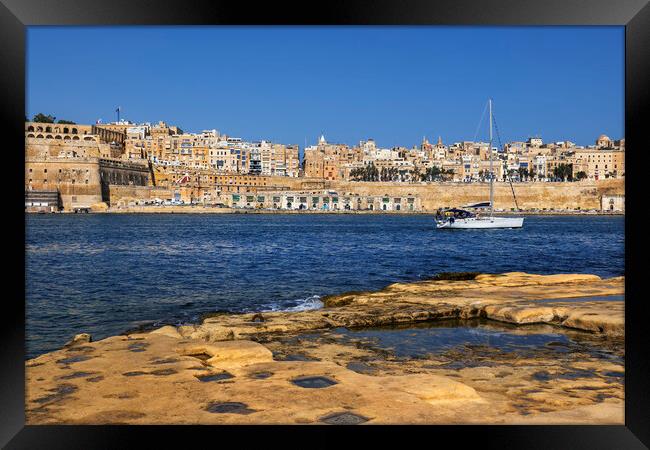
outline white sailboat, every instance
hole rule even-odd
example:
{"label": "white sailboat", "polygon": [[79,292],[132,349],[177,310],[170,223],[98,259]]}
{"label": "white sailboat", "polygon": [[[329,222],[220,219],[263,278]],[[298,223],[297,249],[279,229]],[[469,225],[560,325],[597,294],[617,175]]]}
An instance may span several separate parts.
{"label": "white sailboat", "polygon": [[524,217],[494,217],[493,213],[494,201],[494,180],[493,161],[492,142],[493,138],[492,133],[492,100],[489,98],[489,146],[490,164],[489,168],[490,190],[490,195],[489,204],[484,204],[480,206],[489,206],[489,215],[485,216],[461,209],[454,208],[447,210],[436,216],[436,225],[438,229],[483,229],[506,228],[519,228],[523,227]]}

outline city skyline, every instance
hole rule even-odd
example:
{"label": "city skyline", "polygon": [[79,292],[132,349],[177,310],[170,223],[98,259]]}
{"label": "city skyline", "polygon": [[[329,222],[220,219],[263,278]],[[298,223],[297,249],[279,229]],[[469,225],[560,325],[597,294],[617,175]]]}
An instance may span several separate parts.
{"label": "city skyline", "polygon": [[[122,118],[136,123],[163,120],[191,133],[216,128],[219,132],[253,141],[266,140],[311,146],[322,133],[329,142],[355,144],[370,137],[385,147],[418,145],[425,135],[431,142],[441,136],[445,142],[487,139],[487,129],[476,130],[488,96],[493,97],[502,143],[539,136],[546,142],[569,140],[579,145],[590,145],[601,132],[617,139],[623,136],[623,29],[619,27],[315,27],[101,27],[64,29],[53,27],[29,27],[28,36],[27,116],[41,112],[80,123],[114,122],[116,106],[122,106]],[[73,64],[62,64],[54,46],[72,56]],[[492,48],[496,56],[485,52]]]}

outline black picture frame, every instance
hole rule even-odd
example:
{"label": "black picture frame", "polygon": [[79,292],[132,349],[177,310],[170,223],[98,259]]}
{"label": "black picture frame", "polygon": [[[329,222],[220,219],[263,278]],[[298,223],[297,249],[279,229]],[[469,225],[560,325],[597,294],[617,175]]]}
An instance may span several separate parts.
{"label": "black picture frame", "polygon": [[[415,438],[425,439],[421,445],[445,445],[472,444],[487,448],[582,448],[597,449],[646,448],[650,443],[650,413],[648,339],[645,329],[648,309],[641,282],[645,271],[643,244],[643,172],[648,151],[648,107],[650,96],[650,6],[646,0],[609,1],[605,0],[517,0],[373,1],[355,0],[289,4],[212,1],[140,0],[0,0],[0,86],[5,149],[3,155],[8,170],[4,171],[4,217],[6,250],[4,257],[8,289],[3,297],[0,355],[2,371],[0,386],[0,445],[10,448],[113,448],[135,446],[135,438],[144,438],[147,446],[168,442],[173,437],[187,438],[206,437],[215,445],[223,445],[227,437],[240,439],[240,445],[268,445],[274,441],[283,445],[313,445],[315,437],[323,436],[316,442],[340,445],[342,429],[349,437],[383,440],[390,435],[408,443]],[[24,400],[25,352],[24,226],[23,190],[24,136],[26,27],[32,25],[235,25],[258,24],[281,25],[296,24],[357,25],[625,25],[626,85],[625,89],[626,187],[626,313],[625,426],[477,426],[363,427],[350,428],[296,427],[228,427],[168,426],[25,426]]]}

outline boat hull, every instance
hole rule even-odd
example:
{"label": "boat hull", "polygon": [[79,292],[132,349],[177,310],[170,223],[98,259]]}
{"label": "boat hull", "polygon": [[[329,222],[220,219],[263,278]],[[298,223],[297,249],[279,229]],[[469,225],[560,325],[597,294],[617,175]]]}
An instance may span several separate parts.
{"label": "boat hull", "polygon": [[470,217],[472,218],[456,219],[451,223],[449,220],[437,222],[437,229],[485,229],[508,228],[521,228],[523,225],[524,218],[496,217],[490,217],[480,218]]}

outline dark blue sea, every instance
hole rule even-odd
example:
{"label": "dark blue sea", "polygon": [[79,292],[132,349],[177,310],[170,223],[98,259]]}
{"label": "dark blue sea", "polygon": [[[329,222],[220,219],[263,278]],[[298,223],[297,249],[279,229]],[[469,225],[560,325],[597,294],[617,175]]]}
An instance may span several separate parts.
{"label": "dark blue sea", "polygon": [[591,273],[606,277],[624,275],[624,216],[527,216],[524,228],[516,230],[436,230],[431,215],[279,215],[263,214],[59,215],[27,215],[26,220],[26,277],[27,357],[58,349],[76,333],[87,332],[96,340],[147,324],[184,323],[197,321],[202,313],[221,311],[295,310],[320,307],[320,296],[352,290],[375,290],[394,282],[422,280],[444,271],[559,273]]}

